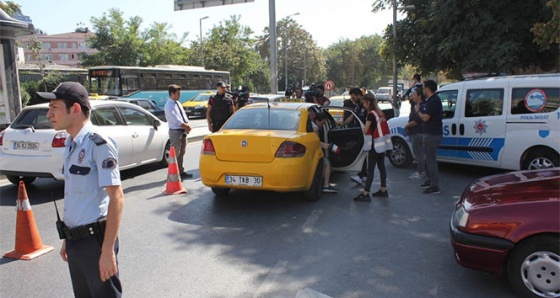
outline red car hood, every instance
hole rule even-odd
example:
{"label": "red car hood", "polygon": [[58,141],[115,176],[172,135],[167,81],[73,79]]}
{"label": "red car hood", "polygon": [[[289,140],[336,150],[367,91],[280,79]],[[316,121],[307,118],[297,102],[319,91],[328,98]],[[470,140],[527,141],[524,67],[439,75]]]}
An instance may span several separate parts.
{"label": "red car hood", "polygon": [[538,201],[555,201],[560,200],[560,168],[555,168],[551,169],[547,169],[528,171],[518,171],[485,177],[473,182],[470,187],[466,189],[462,197],[464,206],[469,209],[489,207],[493,205],[519,204]]}

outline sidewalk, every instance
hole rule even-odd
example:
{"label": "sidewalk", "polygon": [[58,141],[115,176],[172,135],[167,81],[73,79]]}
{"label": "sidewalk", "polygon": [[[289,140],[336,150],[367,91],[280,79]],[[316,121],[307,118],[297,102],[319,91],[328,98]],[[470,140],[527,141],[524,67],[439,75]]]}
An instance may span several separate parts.
{"label": "sidewalk", "polygon": [[210,131],[209,131],[207,126],[203,126],[205,127],[198,127],[192,128],[190,133],[188,134],[187,138],[189,143],[193,142],[200,141],[207,135],[210,134]]}

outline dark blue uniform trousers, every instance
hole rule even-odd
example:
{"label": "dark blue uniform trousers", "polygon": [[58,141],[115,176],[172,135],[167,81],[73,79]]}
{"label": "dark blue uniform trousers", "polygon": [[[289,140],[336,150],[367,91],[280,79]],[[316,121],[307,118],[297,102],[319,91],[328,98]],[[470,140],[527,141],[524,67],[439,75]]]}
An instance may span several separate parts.
{"label": "dark blue uniform trousers", "polygon": [[[66,247],[67,259],[73,288],[75,297],[81,298],[84,297],[108,297],[121,297],[122,289],[118,273],[108,280],[103,283],[100,277],[99,266],[99,260],[101,253],[101,248],[103,240],[101,235],[97,235],[74,241],[72,240],[66,240]],[[117,238],[114,249],[117,257],[119,246]]]}

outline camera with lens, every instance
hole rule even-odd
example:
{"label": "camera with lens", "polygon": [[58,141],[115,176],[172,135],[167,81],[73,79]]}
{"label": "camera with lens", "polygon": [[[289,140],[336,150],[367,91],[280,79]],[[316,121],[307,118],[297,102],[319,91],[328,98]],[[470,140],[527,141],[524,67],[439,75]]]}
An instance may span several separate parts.
{"label": "camera with lens", "polygon": [[285,92],[285,97],[287,98],[291,98],[294,92],[293,90],[293,86],[291,85],[289,85]]}
{"label": "camera with lens", "polygon": [[308,90],[305,93],[305,102],[313,103],[314,102],[313,97],[317,97],[319,96],[319,92],[317,88],[317,85],[313,83],[313,84],[310,85]]}
{"label": "camera with lens", "polygon": [[243,86],[239,86],[236,90],[232,91],[226,91],[227,94],[231,95],[233,100],[240,101],[247,101],[249,92],[248,87]]}

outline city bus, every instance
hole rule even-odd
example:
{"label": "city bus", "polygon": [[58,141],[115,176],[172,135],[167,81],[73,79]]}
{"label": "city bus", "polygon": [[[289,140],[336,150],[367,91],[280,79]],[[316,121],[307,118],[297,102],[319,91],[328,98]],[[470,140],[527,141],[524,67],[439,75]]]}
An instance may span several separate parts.
{"label": "city bus", "polygon": [[197,66],[165,65],[158,65],[154,67],[114,66],[97,66],[88,68],[88,79],[89,93],[93,96],[138,97],[149,98],[155,101],[159,106],[163,106],[168,95],[167,91],[170,84],[176,84],[182,87],[181,98],[181,103],[204,91],[215,90],[216,82],[221,81],[229,83],[230,79],[230,75],[228,71],[207,70],[203,67]]}

